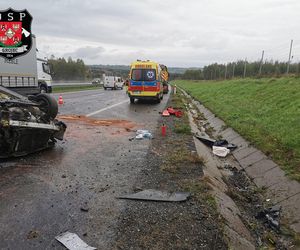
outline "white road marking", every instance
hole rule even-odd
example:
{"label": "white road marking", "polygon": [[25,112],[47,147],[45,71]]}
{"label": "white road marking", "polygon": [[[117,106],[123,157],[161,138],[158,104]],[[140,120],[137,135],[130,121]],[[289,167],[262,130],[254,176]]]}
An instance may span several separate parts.
{"label": "white road marking", "polygon": [[89,117],[102,112],[117,106],[123,104],[127,102],[129,102],[129,100],[124,100],[124,101],[117,103],[107,107],[101,109],[88,114],[85,116]]}

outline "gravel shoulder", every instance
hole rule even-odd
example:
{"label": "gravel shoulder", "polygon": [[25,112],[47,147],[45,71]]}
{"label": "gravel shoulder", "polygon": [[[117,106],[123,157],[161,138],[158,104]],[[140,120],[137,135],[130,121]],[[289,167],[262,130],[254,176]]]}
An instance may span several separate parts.
{"label": "gravel shoulder", "polygon": [[[203,160],[197,156],[193,139],[189,129],[186,128],[188,121],[186,113],[182,118],[170,117],[161,117],[158,122],[158,126],[148,152],[145,163],[132,189],[125,193],[148,189],[154,189],[173,192],[174,191],[189,191],[192,195],[187,201],[176,203],[127,200],[125,208],[119,216],[114,249],[228,249],[223,237],[221,218],[217,212],[216,205],[213,197],[208,194],[209,188],[203,176]],[[173,98],[169,99],[168,106],[183,108],[184,106],[179,99]],[[167,127],[167,136],[162,138],[160,126],[164,123]]]}

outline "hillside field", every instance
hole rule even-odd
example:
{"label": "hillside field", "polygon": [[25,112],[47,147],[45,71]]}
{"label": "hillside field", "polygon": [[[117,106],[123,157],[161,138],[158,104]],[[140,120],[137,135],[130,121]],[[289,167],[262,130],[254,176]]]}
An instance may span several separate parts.
{"label": "hillside field", "polygon": [[220,118],[224,120],[227,125],[233,128],[242,135],[250,142],[269,156],[276,162],[283,167],[286,173],[292,178],[300,181],[300,78],[274,78],[270,79],[243,79],[220,81],[193,81],[179,80],[171,82],[183,88],[190,94],[197,99],[213,112]]}

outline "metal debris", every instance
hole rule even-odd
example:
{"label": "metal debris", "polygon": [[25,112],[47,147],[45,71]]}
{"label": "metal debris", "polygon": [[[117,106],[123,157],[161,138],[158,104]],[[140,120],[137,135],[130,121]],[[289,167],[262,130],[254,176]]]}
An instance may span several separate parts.
{"label": "metal debris", "polygon": [[72,250],[95,250],[97,249],[88,245],[82,240],[79,238],[77,234],[68,232],[65,232],[55,237],[56,241],[57,240],[64,245],[67,249]]}
{"label": "metal debris", "polygon": [[175,202],[186,201],[190,195],[190,193],[188,192],[172,192],[174,193],[169,192],[150,189],[146,190],[145,190],[132,194],[120,196],[117,198],[122,199],[142,200],[149,201],[158,201]]}

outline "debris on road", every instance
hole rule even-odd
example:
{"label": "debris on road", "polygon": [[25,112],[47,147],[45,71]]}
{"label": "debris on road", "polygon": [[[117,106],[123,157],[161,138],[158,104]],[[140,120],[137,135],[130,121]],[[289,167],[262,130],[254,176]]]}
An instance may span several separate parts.
{"label": "debris on road", "polygon": [[173,107],[168,107],[167,109],[162,112],[162,116],[166,117],[171,115],[175,115],[177,117],[182,117],[183,113],[184,112],[178,109],[174,109]]}
{"label": "debris on road", "polygon": [[190,194],[189,192],[175,192],[171,193],[171,192],[148,189],[149,190],[144,190],[139,192],[127,195],[123,195],[116,198],[123,199],[141,200],[150,201],[157,201],[176,202],[185,201],[189,198]]}
{"label": "debris on road", "polygon": [[276,230],[279,230],[280,226],[279,222],[280,216],[281,207],[280,205],[276,205],[269,208],[265,209],[264,210],[259,212],[256,217],[257,219],[261,219],[265,221],[270,227]]}
{"label": "debris on road", "polygon": [[138,130],[136,131],[136,135],[135,139],[142,139],[146,138],[148,139],[152,139],[153,137],[151,132],[147,130]]}
{"label": "debris on road", "polygon": [[200,136],[197,134],[194,135],[194,136],[203,143],[207,146],[210,147],[212,147],[216,141],[216,140],[210,138],[206,136]]}
{"label": "debris on road", "polygon": [[213,154],[214,154],[221,157],[225,157],[232,151],[238,147],[234,144],[229,143],[227,140],[216,140],[212,139],[207,136],[200,136],[197,134],[194,135],[194,136],[207,146],[212,148],[213,150]]}
{"label": "debris on road", "polygon": [[88,117],[84,115],[59,115],[58,118],[70,122],[78,122],[93,126],[97,126],[112,127],[124,128],[126,132],[131,132],[132,130],[136,125],[136,124],[130,121],[126,120],[122,120],[116,119],[117,120],[109,119],[99,119]]}
{"label": "debris on road", "polygon": [[162,113],[162,116],[166,117],[171,115],[170,114],[168,111],[168,110],[164,110]]}
{"label": "debris on road", "polygon": [[68,232],[65,232],[55,237],[55,239],[64,245],[67,249],[72,250],[96,250],[97,248],[92,247],[88,245],[82,240],[81,240],[77,234]]}
{"label": "debris on road", "polygon": [[27,238],[28,239],[34,239],[38,237],[39,235],[38,231],[32,230],[28,233]]}
{"label": "debris on road", "polygon": [[212,151],[214,155],[216,155],[220,157],[226,157],[230,152],[230,150],[225,147],[214,146],[212,147],[213,151]]}
{"label": "debris on road", "polygon": [[16,157],[25,155],[48,148],[54,145],[57,139],[62,141],[67,126],[62,122],[55,119],[58,112],[58,108],[56,100],[52,96],[45,94],[40,94],[33,96],[25,97],[5,88],[0,86],[0,154],[0,158]]}

